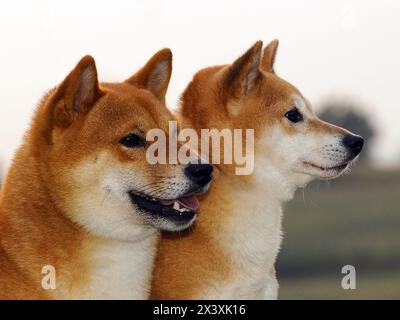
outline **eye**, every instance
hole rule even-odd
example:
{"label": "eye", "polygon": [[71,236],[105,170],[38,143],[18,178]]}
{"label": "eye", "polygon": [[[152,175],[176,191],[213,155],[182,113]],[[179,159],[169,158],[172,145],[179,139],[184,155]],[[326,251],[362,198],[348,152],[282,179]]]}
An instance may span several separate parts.
{"label": "eye", "polygon": [[128,148],[142,147],[144,146],[146,142],[145,139],[135,134],[130,134],[120,140],[120,143],[124,146]]}
{"label": "eye", "polygon": [[303,117],[302,115],[296,107],[288,111],[285,115],[286,118],[290,121],[294,123],[300,122],[303,121]]}

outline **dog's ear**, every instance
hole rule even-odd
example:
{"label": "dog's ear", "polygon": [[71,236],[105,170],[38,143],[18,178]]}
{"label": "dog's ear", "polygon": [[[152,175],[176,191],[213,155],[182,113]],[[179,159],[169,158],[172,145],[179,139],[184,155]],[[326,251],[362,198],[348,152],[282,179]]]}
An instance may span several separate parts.
{"label": "dog's ear", "polygon": [[159,100],[165,102],[165,96],[167,91],[171,76],[172,72],[172,53],[170,49],[166,48],[159,51],[151,57],[144,67],[143,67],[126,81],[126,82],[131,84],[140,88],[146,89],[153,93]]}
{"label": "dog's ear", "polygon": [[264,50],[260,67],[263,71],[274,73],[274,64],[279,42],[276,38],[266,46]]}
{"label": "dog's ear", "polygon": [[97,99],[101,96],[101,92],[99,88],[96,65],[93,57],[87,55],[83,57],[77,65],[57,88],[51,101],[54,106],[54,111],[53,115],[54,119],[54,124],[59,127],[68,127],[74,119],[86,114],[94,104]]}
{"label": "dog's ear", "polygon": [[222,87],[224,92],[228,94],[228,99],[240,99],[247,95],[255,86],[260,77],[259,67],[261,58],[262,42],[258,41],[245,53],[240,57],[224,72],[222,81],[223,81]]}

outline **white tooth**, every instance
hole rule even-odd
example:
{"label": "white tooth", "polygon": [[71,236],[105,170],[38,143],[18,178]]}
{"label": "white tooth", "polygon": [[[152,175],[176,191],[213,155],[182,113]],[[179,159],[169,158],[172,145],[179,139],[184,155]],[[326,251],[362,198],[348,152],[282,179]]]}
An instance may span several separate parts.
{"label": "white tooth", "polygon": [[180,206],[178,202],[176,200],[173,205],[173,209],[178,210],[179,210]]}
{"label": "white tooth", "polygon": [[185,208],[184,208],[177,209],[181,212],[184,212],[185,210]]}

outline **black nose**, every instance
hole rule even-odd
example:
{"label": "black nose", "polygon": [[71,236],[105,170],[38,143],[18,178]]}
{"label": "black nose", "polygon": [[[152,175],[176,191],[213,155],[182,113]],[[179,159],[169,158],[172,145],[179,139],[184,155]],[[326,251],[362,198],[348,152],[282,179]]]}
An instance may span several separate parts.
{"label": "black nose", "polygon": [[361,151],[363,146],[364,140],[361,136],[350,134],[348,134],[344,136],[343,141],[344,146],[350,151],[351,151],[354,157],[358,155]]}
{"label": "black nose", "polygon": [[194,182],[201,186],[205,186],[206,185],[210,182],[212,178],[213,166],[212,166],[208,164],[190,164],[186,167],[185,172],[186,176]]}

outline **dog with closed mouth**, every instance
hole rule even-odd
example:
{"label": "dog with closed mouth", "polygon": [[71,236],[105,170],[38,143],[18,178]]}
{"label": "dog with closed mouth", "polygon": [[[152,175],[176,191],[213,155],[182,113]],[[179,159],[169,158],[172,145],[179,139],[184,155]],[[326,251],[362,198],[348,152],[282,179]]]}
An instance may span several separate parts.
{"label": "dog with closed mouth", "polygon": [[235,175],[234,165],[224,164],[217,165],[213,185],[202,201],[195,227],[185,236],[163,235],[153,280],[152,299],[276,299],[278,295],[278,285],[275,275],[274,265],[281,243],[281,229],[282,203],[291,199],[296,189],[304,186],[313,179],[333,179],[346,171],[362,150],[363,138],[344,129],[322,121],[314,113],[311,106],[298,89],[276,75],[273,67],[279,41],[273,41],[262,51],[262,43],[258,42],[232,64],[206,68],[197,73],[182,95],[181,106],[179,114],[183,127],[195,128],[199,133],[202,128],[231,129],[254,129],[254,173],[246,176]]}
{"label": "dog with closed mouth", "polygon": [[[126,81],[119,83],[99,83],[94,59],[88,55],[83,58],[60,85],[46,94],[37,109],[23,143],[16,154],[1,190],[0,201],[0,298],[7,299],[145,299],[149,295],[152,270],[159,238],[158,230],[180,231],[193,223],[198,203],[195,193],[201,193],[211,179],[212,166],[208,165],[150,165],[146,159],[146,133],[153,128],[164,130],[168,136],[168,122],[174,119],[165,106],[165,97],[172,70],[172,55],[170,49],[163,49],[154,55],[145,66]],[[46,286],[47,281],[53,285]]]}

